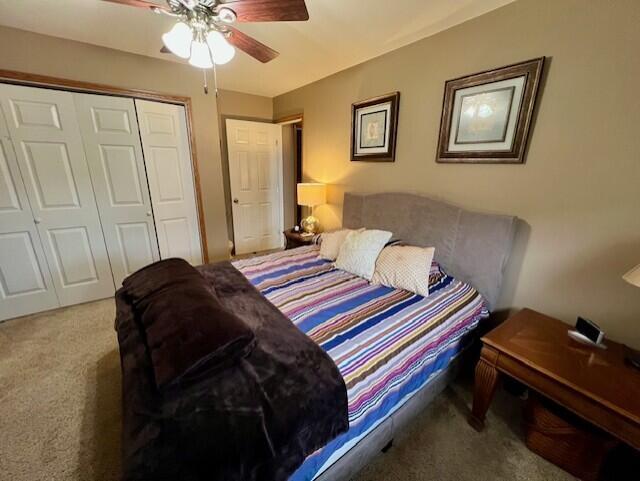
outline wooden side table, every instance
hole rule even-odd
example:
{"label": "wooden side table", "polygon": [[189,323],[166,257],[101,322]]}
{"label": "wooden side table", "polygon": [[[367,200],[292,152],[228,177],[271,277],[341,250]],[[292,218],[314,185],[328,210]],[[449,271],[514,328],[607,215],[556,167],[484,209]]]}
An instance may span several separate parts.
{"label": "wooden side table", "polygon": [[483,430],[485,417],[499,379],[503,374],[519,380],[530,388],[640,451],[640,371],[624,363],[625,346],[605,339],[606,349],[583,345],[568,337],[567,332],[572,327],[562,322],[529,309],[524,309],[484,336],[481,357],[476,368],[473,407],[469,422],[476,430]]}
{"label": "wooden side table", "polygon": [[291,229],[283,231],[286,241],[285,250],[291,249],[303,246],[313,244],[314,235],[304,235],[300,232],[295,232]]}

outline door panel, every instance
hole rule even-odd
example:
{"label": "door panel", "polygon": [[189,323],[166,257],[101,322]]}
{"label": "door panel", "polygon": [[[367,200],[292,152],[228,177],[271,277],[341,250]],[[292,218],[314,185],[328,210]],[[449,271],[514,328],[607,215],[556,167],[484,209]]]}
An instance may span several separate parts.
{"label": "door panel", "polygon": [[117,234],[121,257],[121,261],[127,274],[132,273],[150,263],[150,260],[158,260],[157,245],[155,241],[155,230],[151,234],[150,229],[154,229],[145,221],[137,223],[119,223],[117,226]]}
{"label": "door panel", "polygon": [[53,90],[2,84],[0,88],[0,100],[14,145],[19,169],[23,179],[48,266],[52,273],[51,278],[61,305],[67,305],[112,296],[114,292],[114,285],[83,147],[81,140],[72,94]]}
{"label": "door panel", "polygon": [[35,101],[9,98],[10,111],[16,128],[38,128],[44,131],[52,129],[60,131],[62,130],[59,111],[56,104],[45,100]]}
{"label": "door panel", "polygon": [[31,190],[35,192],[39,209],[78,208],[80,207],[77,185],[74,177],[65,143],[49,142],[22,142],[23,157],[26,161],[29,182],[31,186]]}
{"label": "door panel", "polygon": [[260,217],[261,221],[260,224],[261,228],[259,232],[259,235],[264,238],[268,237],[272,230],[274,225],[278,225],[274,221],[273,216],[274,206],[269,202],[264,202],[259,204]]}
{"label": "door panel", "polygon": [[153,209],[159,248],[161,258],[180,257],[195,265],[202,264],[202,252],[195,192],[195,187],[184,107],[175,105],[149,101],[135,100]]}
{"label": "door panel", "polygon": [[227,136],[231,193],[233,201],[232,208],[236,254],[244,254],[282,247],[283,214],[282,185],[281,126],[272,124],[227,119]]}
{"label": "door panel", "polygon": [[183,181],[181,177],[180,160],[177,149],[170,147],[149,147],[150,156],[153,160],[154,175],[157,185],[157,203],[184,202]]}
{"label": "door panel", "polygon": [[[16,183],[9,169],[8,155],[7,155],[4,142],[0,147],[0,212],[18,212],[22,210],[22,206],[19,199],[16,187]],[[6,144],[9,148],[9,142],[7,139]]]}
{"label": "door panel", "polygon": [[61,284],[66,288],[72,287],[76,285],[88,283],[93,283],[98,281],[98,275],[89,240],[89,236],[84,226],[48,230],[48,239],[51,251],[54,253]]}
{"label": "door panel", "polygon": [[172,219],[164,219],[160,221],[161,231],[161,243],[167,247],[166,257],[178,257],[188,259],[191,257],[191,245],[190,241],[188,220],[184,217]]}
{"label": "door panel", "polygon": [[0,233],[0,269],[1,275],[0,280],[4,298],[8,298],[36,292],[42,292],[46,290],[45,280],[35,253],[34,239],[29,231]]}
{"label": "door panel", "polygon": [[54,308],[59,306],[42,247],[16,160],[13,147],[8,137],[0,110],[0,320],[6,319],[42,310]]}
{"label": "door panel", "polygon": [[115,283],[119,286],[124,278],[142,267],[159,259],[159,254],[145,167],[133,99],[85,94],[73,94],[96,198]]}
{"label": "door panel", "polygon": [[256,155],[258,163],[258,188],[262,191],[267,191],[271,189],[274,181],[273,176],[273,172],[277,167],[275,164],[276,160],[273,156],[269,155],[269,152],[257,152]]}
{"label": "door panel", "polygon": [[[170,112],[169,108],[166,112],[160,111],[151,111],[155,108],[158,109],[158,106],[148,105],[142,105],[142,110],[143,108],[146,127],[145,135],[166,135],[172,137],[176,135],[175,122],[174,116]],[[152,102],[141,101],[139,102],[152,103]]]}
{"label": "door panel", "polygon": [[0,107],[0,137],[5,138],[9,138],[9,133],[6,122],[3,110]]}
{"label": "door panel", "polygon": [[112,206],[145,206],[145,201],[142,194],[143,186],[139,177],[138,170],[138,163],[139,159],[134,148],[130,146],[99,145],[99,159],[102,172],[108,194],[108,203]]}
{"label": "door panel", "polygon": [[122,134],[132,134],[132,120],[130,114],[129,108],[126,104],[123,108],[112,108],[108,106],[98,106],[104,103],[108,104],[111,99],[115,103],[132,103],[132,101],[127,99],[118,99],[111,97],[83,94],[77,95],[92,100],[94,104],[91,108],[91,119],[94,132]]}

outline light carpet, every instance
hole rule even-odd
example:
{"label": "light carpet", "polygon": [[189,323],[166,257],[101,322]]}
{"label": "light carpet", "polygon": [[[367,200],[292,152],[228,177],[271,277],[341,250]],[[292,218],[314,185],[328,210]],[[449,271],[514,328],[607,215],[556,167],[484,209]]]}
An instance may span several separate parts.
{"label": "light carpet", "polygon": [[[109,299],[7,321],[0,324],[0,481],[110,481],[119,479],[120,466],[121,376],[114,321],[114,301]],[[355,481],[492,480],[543,480],[547,481],[572,479],[569,475],[527,450],[522,440],[519,400],[502,392],[498,393],[488,415],[487,427],[483,433],[476,433],[465,423],[471,399],[469,379],[462,379],[440,395],[416,420],[408,431],[397,437],[391,450],[381,455],[356,477]]]}

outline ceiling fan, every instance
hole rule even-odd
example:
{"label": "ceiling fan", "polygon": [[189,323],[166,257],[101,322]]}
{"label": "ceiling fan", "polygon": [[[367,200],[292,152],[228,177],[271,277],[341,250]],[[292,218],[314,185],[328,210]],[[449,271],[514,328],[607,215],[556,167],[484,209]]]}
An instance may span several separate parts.
{"label": "ceiling fan", "polygon": [[171,16],[177,20],[173,28],[162,36],[164,46],[161,51],[165,53],[172,53],[182,58],[189,59],[189,63],[197,68],[208,69],[226,63],[234,57],[236,47],[263,63],[267,63],[280,55],[276,51],[236,29],[232,24],[240,22],[299,21],[305,21],[310,18],[304,0],[166,0],[164,5],[148,0],[103,0],[113,3],[149,9],[156,13]]}

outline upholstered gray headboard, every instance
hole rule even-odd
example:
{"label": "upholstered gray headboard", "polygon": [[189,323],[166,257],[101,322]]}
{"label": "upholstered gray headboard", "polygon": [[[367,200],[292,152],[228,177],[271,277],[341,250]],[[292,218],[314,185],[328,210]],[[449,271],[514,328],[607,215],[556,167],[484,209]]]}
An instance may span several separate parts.
{"label": "upholstered gray headboard", "polygon": [[500,215],[485,214],[462,209],[451,204],[435,200],[422,195],[405,193],[379,193],[373,194],[345,193],[343,213],[343,226],[349,228],[360,228],[383,229],[393,232],[393,237],[414,245],[435,247],[435,259],[449,274],[475,287],[483,296],[492,310],[496,306],[505,267],[511,252],[515,235],[516,217]]}

